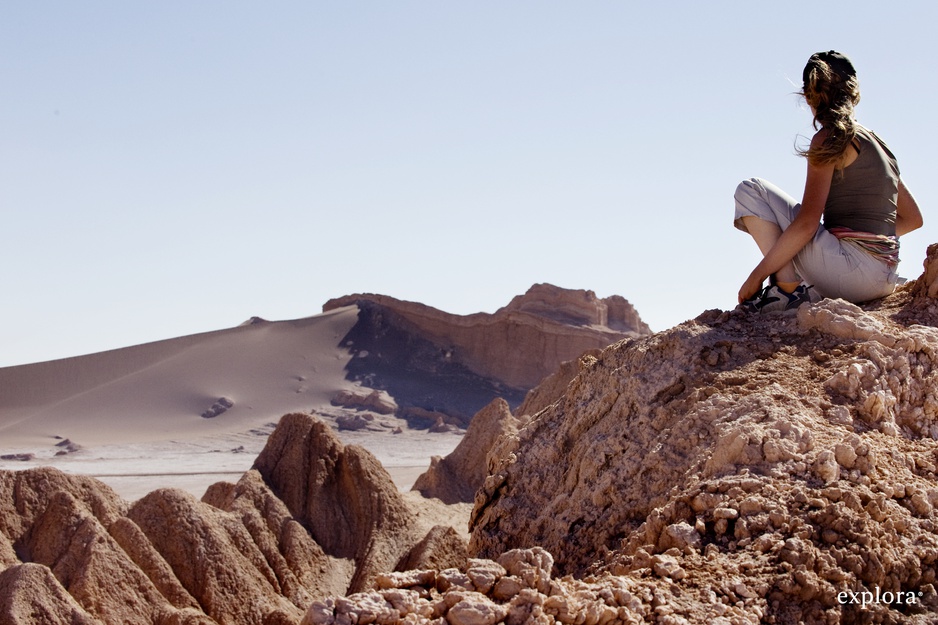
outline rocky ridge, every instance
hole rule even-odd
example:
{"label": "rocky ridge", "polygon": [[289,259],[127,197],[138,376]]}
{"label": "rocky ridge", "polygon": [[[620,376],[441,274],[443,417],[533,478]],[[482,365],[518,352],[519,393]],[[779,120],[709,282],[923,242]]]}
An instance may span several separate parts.
{"label": "rocky ridge", "polygon": [[[313,604],[305,623],[387,622],[508,623],[713,623],[723,625],[747,623],[933,623],[938,613],[935,579],[938,568],[938,311],[938,246],[930,248],[924,276],[886,299],[861,307],[831,299],[787,313],[758,316],[716,310],[652,337],[621,341],[584,365],[562,397],[492,447],[485,483],[476,496],[468,568],[382,577],[373,591]],[[509,567],[505,560],[529,562],[527,578]]]}
{"label": "rocky ridge", "polygon": [[564,362],[556,371],[527,393],[521,405],[512,413],[508,404],[501,398],[496,399],[474,416],[458,446],[447,457],[433,456],[428,470],[417,478],[412,489],[429,498],[436,498],[448,504],[463,502],[473,503],[476,493],[484,484],[490,461],[489,456],[501,454],[501,446],[511,443],[516,437],[518,429],[530,420],[531,416],[561,398],[572,380],[582,371],[595,363],[601,350],[589,350],[577,360]]}
{"label": "rocky ridge", "polygon": [[[44,608],[51,622],[91,622],[115,599],[93,604],[90,579],[104,578],[85,562],[103,567],[113,546],[98,525],[146,572],[121,587],[123,605],[138,605],[139,622],[292,622],[315,623],[433,623],[440,625],[659,623],[663,624],[932,623],[938,610],[935,576],[938,569],[938,300],[938,246],[932,246],[923,277],[883,300],[861,307],[830,299],[794,311],[757,317],[717,310],[650,337],[627,339],[572,364],[528,397],[531,417],[512,426],[486,450],[487,471],[476,497],[468,561],[444,528],[420,537],[397,498],[382,493],[385,482],[356,448],[337,446],[324,428],[305,415],[286,416],[256,466],[239,484],[214,486],[201,502],[158,490],[139,512],[116,498],[87,480],[44,471],[0,475],[0,615]],[[179,554],[195,549],[227,558],[222,566],[244,570],[182,573]],[[184,530],[144,527],[165,508],[210,545],[164,537]],[[240,607],[231,606],[223,584],[242,588]],[[283,546],[286,533],[306,546],[299,556]],[[505,406],[490,405],[493,424],[507,422]],[[463,468],[478,462],[487,443],[464,458]],[[45,530],[63,537],[46,546],[37,539]],[[341,572],[330,583],[316,582],[323,570]],[[229,611],[208,614],[215,601]],[[131,522],[146,539],[135,542]]]}
{"label": "rocky ridge", "polygon": [[526,393],[565,361],[577,359],[585,351],[604,347],[622,338],[650,334],[650,330],[630,304],[620,296],[599,299],[592,291],[566,289],[539,283],[493,314],[453,315],[425,305],[374,294],[355,294],[331,300],[323,306],[324,312],[354,305],[359,308],[359,321],[342,342],[355,356],[348,365],[349,377],[367,388],[386,391],[400,407],[399,415],[409,420],[426,421],[425,413],[431,413],[430,423],[440,416],[466,428],[472,416],[497,396],[517,407]]}
{"label": "rocky ridge", "polygon": [[182,490],[160,489],[131,504],[120,499],[109,487],[91,478],[67,475],[51,467],[0,473],[0,623],[39,623],[297,623],[313,600],[368,589],[380,573],[406,568],[460,566],[466,561],[465,540],[454,529],[441,526],[422,532],[417,510],[403,498],[386,472],[365,449],[342,445],[328,426],[306,414],[284,416],[252,469],[237,483],[216,483],[200,501]]}

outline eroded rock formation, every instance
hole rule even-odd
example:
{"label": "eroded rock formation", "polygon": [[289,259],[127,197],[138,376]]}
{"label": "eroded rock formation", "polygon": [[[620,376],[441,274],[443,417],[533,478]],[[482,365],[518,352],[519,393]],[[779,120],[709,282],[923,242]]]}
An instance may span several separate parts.
{"label": "eroded rock formation", "polygon": [[622,338],[651,333],[629,302],[618,296],[600,299],[592,291],[563,289],[541,283],[493,314],[483,313],[462,316],[446,313],[425,305],[372,294],[351,295],[329,301],[322,308],[327,311],[350,305],[359,306],[359,321],[342,343],[356,354],[348,366],[350,377],[368,387],[387,391],[401,407],[404,416],[411,407],[442,412],[458,419],[465,428],[472,416],[496,397],[501,397],[514,407],[520,403],[526,392],[555,371],[562,362],[574,360],[589,349],[602,348]]}
{"label": "eroded rock formation", "polygon": [[482,486],[487,473],[487,455],[497,440],[503,436],[515,434],[520,421],[512,415],[507,402],[501,399],[496,399],[473,417],[465,435],[455,449],[447,457],[433,456],[429,470],[419,476],[412,488],[427,497],[437,498],[446,503],[472,502],[478,489]]}
{"label": "eroded rock formation", "polygon": [[885,300],[862,307],[831,299],[788,313],[758,316],[712,311],[664,333],[611,346],[571,383],[563,399],[544,410],[504,447],[475,503],[470,551],[478,557],[495,557],[509,549],[539,546],[554,554],[556,572],[646,580],[670,613],[699,624],[726,617],[728,606],[744,607],[734,618],[776,623],[904,622],[918,614],[925,623],[938,611],[935,579],[938,568],[938,394],[938,311],[930,294],[938,249],[933,249],[923,278]]}
{"label": "eroded rock formation", "polygon": [[861,307],[829,299],[794,312],[757,317],[714,311],[657,336],[618,343],[584,365],[559,401],[549,405],[515,435],[504,436],[492,446],[490,473],[475,503],[471,549],[474,556],[465,570],[420,571],[379,577],[376,589],[343,598],[315,602],[303,623],[385,622],[514,623],[830,623],[933,623],[938,612],[935,578],[938,567],[938,385],[938,269],[938,246],[932,246],[923,278],[886,299]]}
{"label": "eroded rock formation", "polygon": [[129,505],[96,479],[67,475],[51,467],[0,473],[0,623],[133,623],[162,625],[210,623],[295,624],[314,600],[368,588],[380,574],[405,566],[448,568],[466,563],[465,539],[446,526],[426,530],[379,463],[363,448],[343,446],[329,428],[309,415],[293,414],[285,416],[252,469],[235,484],[221,483],[211,486],[201,501],[178,489],[160,489]]}

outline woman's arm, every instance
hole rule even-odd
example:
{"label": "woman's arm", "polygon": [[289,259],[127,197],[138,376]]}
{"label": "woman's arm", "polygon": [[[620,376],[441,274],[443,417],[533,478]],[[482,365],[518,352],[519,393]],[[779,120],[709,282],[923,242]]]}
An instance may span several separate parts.
{"label": "woman's arm", "polygon": [[898,186],[897,208],[896,223],[895,222],[897,236],[901,236],[922,226],[923,220],[921,213],[916,201],[908,189],[900,178]]}
{"label": "woman's arm", "polygon": [[[815,235],[827,200],[834,171],[834,164],[814,165],[809,160],[804,194],[799,213],[788,228],[783,231],[780,237],[752,272],[743,285],[738,294],[739,302],[743,302],[756,294],[765,279],[789,263],[794,257]],[[823,130],[812,141],[816,141]]]}

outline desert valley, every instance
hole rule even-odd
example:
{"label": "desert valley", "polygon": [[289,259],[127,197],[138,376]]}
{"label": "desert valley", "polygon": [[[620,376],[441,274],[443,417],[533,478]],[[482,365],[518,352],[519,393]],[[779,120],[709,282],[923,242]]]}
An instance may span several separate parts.
{"label": "desert valley", "polygon": [[293,321],[249,320],[239,327],[69,359],[0,370],[0,623],[308,624],[433,623],[458,625],[660,623],[933,623],[937,617],[938,524],[938,247],[931,248],[923,275],[885,299],[860,307],[834,299],[763,317],[716,309],[654,335],[626,299],[537,285],[495,313],[460,316],[380,295],[352,295],[327,302],[321,315]]}

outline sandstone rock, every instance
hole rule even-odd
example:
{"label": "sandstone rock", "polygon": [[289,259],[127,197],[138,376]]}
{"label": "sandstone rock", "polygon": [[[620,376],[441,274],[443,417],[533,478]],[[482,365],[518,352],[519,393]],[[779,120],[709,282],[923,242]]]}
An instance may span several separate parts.
{"label": "sandstone rock", "polygon": [[416,535],[413,517],[387,472],[369,452],[357,446],[344,446],[327,425],[307,415],[291,414],[283,417],[253,466],[294,517],[308,529],[313,539],[331,557],[355,560],[357,570],[349,585],[349,592],[357,592],[371,584],[379,572],[391,571],[422,537]]}
{"label": "sandstone rock", "polygon": [[[474,558],[494,558],[511,549],[541,546],[554,555],[556,573],[640,580],[657,600],[632,595],[660,621],[706,623],[719,619],[743,622],[856,622],[861,608],[837,602],[838,591],[881,588],[913,593],[909,614],[936,613],[938,602],[933,586],[938,566],[938,533],[934,528],[936,461],[938,454],[938,399],[933,398],[938,372],[938,309],[923,291],[929,272],[918,282],[881,301],[862,306],[828,299],[790,313],[760,316],[714,311],[654,336],[623,341],[604,350],[597,360],[571,379],[562,398],[546,406],[513,437],[501,439],[473,511],[470,553]],[[865,606],[874,622],[891,620],[889,606]],[[638,621],[651,622],[648,611]]]}
{"label": "sandstone rock", "polygon": [[220,483],[209,488],[201,501],[218,508],[238,515],[274,573],[282,593],[298,607],[305,609],[312,600],[346,592],[354,570],[354,561],[328,556],[292,515],[287,507],[270,489],[255,469],[245,473],[236,485]]}
{"label": "sandstone rock", "polygon": [[[201,502],[184,491],[173,489],[160,489],[145,496],[132,506],[127,515],[142,531],[171,568],[183,587],[203,606],[207,615],[219,622],[261,622],[274,613],[284,613],[298,620],[303,612],[282,596],[280,584],[262,552],[238,517]],[[246,602],[243,597],[252,597]]]}
{"label": "sandstone rock", "polygon": [[211,406],[211,407],[201,413],[202,418],[208,419],[216,417],[226,412],[234,406],[234,401],[226,397],[219,397]]}
{"label": "sandstone rock", "polygon": [[465,566],[468,557],[465,540],[450,526],[434,526],[407,554],[398,564],[396,569],[402,571],[421,569],[429,569],[444,570],[450,568],[457,568]]}
{"label": "sandstone rock", "polygon": [[13,454],[8,454],[0,455],[0,460],[9,460],[20,461],[24,462],[31,461],[35,459],[35,454],[31,453],[15,453]]}
{"label": "sandstone rock", "polygon": [[555,372],[545,378],[535,387],[526,394],[524,401],[514,412],[520,417],[533,416],[562,397],[571,381],[580,373],[596,363],[601,350],[597,349],[589,349],[577,359],[563,362]]}
{"label": "sandstone rock", "polygon": [[933,244],[928,246],[924,263],[924,273],[912,284],[912,292],[916,295],[925,298],[938,298],[938,244]]}
{"label": "sandstone rock", "polygon": [[114,522],[108,529],[109,533],[132,561],[139,567],[141,572],[149,579],[164,598],[175,607],[180,609],[191,608],[200,610],[199,604],[181,584],[169,565],[156,550],[139,527],[132,521],[124,516]]}
{"label": "sandstone rock", "polygon": [[446,621],[452,625],[494,625],[503,619],[507,614],[506,608],[493,602],[483,595],[476,593],[466,593],[457,603],[450,608],[446,615]]}
{"label": "sandstone rock", "polygon": [[454,433],[459,431],[459,427],[455,425],[448,423],[444,417],[439,417],[428,429],[429,432],[438,434],[445,433]]}
{"label": "sandstone rock", "polygon": [[[0,623],[108,622],[192,625],[209,623],[294,625],[314,601],[372,583],[378,573],[402,566],[441,567],[465,566],[465,539],[449,526],[426,528],[438,514],[405,502],[382,467],[364,449],[342,446],[328,427],[306,415],[292,415],[275,430],[257,464],[272,480],[267,484],[259,471],[248,471],[236,484],[218,483],[209,488],[202,503],[181,490],[159,489],[129,506],[102,483],[47,468],[0,473],[0,583]],[[411,594],[394,587],[381,597],[389,605],[382,618],[416,607]],[[306,528],[315,529],[328,548],[317,543]],[[275,485],[295,511],[274,493]]]}
{"label": "sandstone rock", "polygon": [[525,294],[517,296],[505,307],[497,312],[521,312],[554,320],[560,323],[576,326],[591,326],[606,327],[619,331],[649,334],[650,330],[627,300],[619,296],[602,299],[598,298],[592,291],[565,289],[548,284],[535,284]]}
{"label": "sandstone rock", "polygon": [[342,415],[336,416],[336,424],[340,430],[358,431],[366,429],[371,429],[376,426],[374,414],[364,413],[366,414]]}
{"label": "sandstone rock", "polygon": [[0,531],[0,571],[15,564],[19,564],[20,562],[9,539]]}
{"label": "sandstone rock", "polygon": [[0,621],[6,625],[31,625],[41,623],[45,625],[99,625],[103,622],[93,618],[75,601],[55,578],[49,568],[38,564],[26,563],[8,568],[0,573]]}
{"label": "sandstone rock", "polygon": [[149,624],[173,608],[150,580],[124,552],[95,517],[67,491],[59,491],[52,496],[48,505],[37,518],[21,542],[21,548],[25,558],[32,562],[48,566],[65,589],[88,613],[105,622],[113,622]]}
{"label": "sandstone rock", "polygon": [[68,492],[90,512],[106,528],[125,512],[126,504],[110,487],[90,477],[68,475],[53,468],[41,467],[16,472],[0,471],[0,532],[6,535],[15,546],[46,507],[51,498],[59,491]]}
{"label": "sandstone rock", "polygon": [[[324,305],[324,311],[361,302],[374,303],[401,317],[422,330],[449,353],[450,358],[463,356],[470,369],[503,381],[511,386],[532,387],[554,371],[560,363],[577,358],[587,349],[604,346],[623,335],[634,336],[649,334],[650,330],[625,299],[615,296],[601,300],[591,291],[561,289],[551,285],[542,284],[535,286],[492,315],[481,313],[466,316],[452,315],[418,303],[404,302],[382,295],[352,295],[332,300]],[[514,337],[509,343],[501,339],[506,333]],[[602,337],[597,341],[588,337]],[[538,330],[545,335],[539,338]]]}
{"label": "sandstone rock", "polygon": [[421,492],[425,497],[441,499],[444,503],[473,502],[476,492],[482,485],[487,473],[486,457],[497,439],[503,435],[516,433],[518,421],[511,413],[507,402],[502,399],[495,399],[492,403],[474,416],[463,438],[454,450],[446,458],[433,457],[429,470],[418,477],[412,489]]}
{"label": "sandstone rock", "polygon": [[333,396],[331,403],[334,405],[363,410],[369,410],[383,415],[394,414],[398,409],[396,402],[384,391],[373,390],[369,392],[340,391]]}

